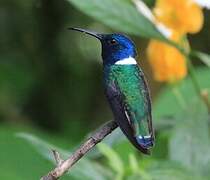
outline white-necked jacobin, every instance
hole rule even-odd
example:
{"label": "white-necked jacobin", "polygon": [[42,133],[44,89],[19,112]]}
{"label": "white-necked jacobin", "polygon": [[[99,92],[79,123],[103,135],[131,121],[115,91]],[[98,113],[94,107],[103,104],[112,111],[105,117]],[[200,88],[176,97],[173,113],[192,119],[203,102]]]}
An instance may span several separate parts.
{"label": "white-necked jacobin", "polygon": [[125,35],[116,33],[112,34],[103,34],[90,31],[79,28],[69,28],[69,29],[78,31],[83,32],[92,36],[96,37],[101,42],[102,48],[103,69],[103,73],[105,92],[113,113],[115,120],[120,128],[130,141],[137,149],[146,154],[149,154],[149,149],[153,146],[154,142],[154,134],[152,125],[151,106],[149,91],[144,75],[141,69],[137,64],[135,58],[137,54],[135,46],[132,40]]}

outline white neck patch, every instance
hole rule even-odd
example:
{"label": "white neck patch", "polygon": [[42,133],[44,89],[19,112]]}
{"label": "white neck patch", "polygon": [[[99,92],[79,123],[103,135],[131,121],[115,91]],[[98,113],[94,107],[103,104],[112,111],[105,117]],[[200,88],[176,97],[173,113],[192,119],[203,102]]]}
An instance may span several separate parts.
{"label": "white neck patch", "polygon": [[119,60],[116,62],[114,63],[117,65],[126,65],[137,64],[136,60],[132,57],[127,57],[129,58],[126,58]]}

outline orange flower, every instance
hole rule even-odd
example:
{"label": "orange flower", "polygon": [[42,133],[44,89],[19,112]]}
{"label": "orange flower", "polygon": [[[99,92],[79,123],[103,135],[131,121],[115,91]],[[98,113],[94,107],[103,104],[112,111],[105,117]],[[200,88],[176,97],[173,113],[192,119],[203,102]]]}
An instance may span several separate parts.
{"label": "orange flower", "polygon": [[[154,77],[157,81],[164,82],[174,82],[182,79],[186,76],[187,72],[186,61],[184,56],[175,48],[162,42],[155,40],[150,40],[149,45],[147,51],[148,59],[153,71]],[[173,40],[177,42],[179,41],[178,35],[174,33],[172,39]]]}
{"label": "orange flower", "polygon": [[204,18],[203,13],[201,7],[196,4],[193,0],[157,0],[156,3],[154,10],[154,13],[158,21],[162,22],[164,24],[170,28],[171,28],[181,33],[196,33],[201,30],[203,24]]}

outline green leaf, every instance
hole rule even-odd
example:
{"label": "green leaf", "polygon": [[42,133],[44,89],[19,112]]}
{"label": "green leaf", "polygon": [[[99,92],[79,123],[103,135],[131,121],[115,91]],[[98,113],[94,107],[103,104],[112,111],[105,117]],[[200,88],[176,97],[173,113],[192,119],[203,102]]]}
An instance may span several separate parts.
{"label": "green leaf", "polygon": [[162,40],[167,41],[167,40],[157,29],[154,24],[150,21],[137,10],[134,6],[131,1],[125,0],[107,0],[103,1],[99,0],[67,0],[71,3],[77,8],[86,14],[103,23],[106,25],[111,27],[119,31],[140,36],[143,37],[150,38],[154,38]]}
{"label": "green leaf", "polygon": [[136,158],[134,154],[129,154],[129,160],[130,164],[129,162],[132,172],[135,174],[137,174],[139,169],[139,166]]}
{"label": "green leaf", "polygon": [[170,140],[169,153],[170,159],[176,161],[180,163],[187,168],[199,174],[204,174],[208,171],[207,168],[210,161],[210,150],[208,122],[209,118],[208,113],[205,107],[201,102],[196,100],[195,102],[191,102],[187,110],[184,111],[183,114],[177,117],[177,123],[172,133]]}
{"label": "green leaf", "polygon": [[[72,167],[71,171],[67,175],[74,178],[74,179],[78,179],[97,180],[105,180],[108,178],[106,177],[113,176],[106,169],[97,163],[89,160],[86,158],[82,158],[79,162]],[[18,133],[17,136],[24,139],[32,145],[43,157],[52,162],[55,163],[55,159],[54,161],[52,154],[51,155],[50,150],[54,149],[58,151],[61,155],[63,159],[66,159],[69,155],[70,152],[68,152],[55,146],[44,141],[32,135],[25,133]]]}
{"label": "green leaf", "polygon": [[157,169],[150,172],[150,174],[152,177],[152,179],[150,180],[170,180],[168,179],[173,180],[206,180],[208,179],[202,176],[195,175],[193,174],[187,173],[184,171],[171,168],[166,168],[164,169]]}
{"label": "green leaf", "polygon": [[210,67],[210,55],[199,51],[193,51],[191,52],[192,56],[196,57],[202,61],[203,63],[209,67]]}
{"label": "green leaf", "polygon": [[151,180],[169,180],[167,179],[174,180],[205,180],[210,179],[207,177],[199,175],[192,171],[190,171],[185,168],[179,164],[172,161],[153,161],[151,165],[148,169],[147,171],[150,176],[151,176]]}
{"label": "green leaf", "polygon": [[139,178],[143,178],[145,180],[152,180],[151,176],[144,170],[139,167],[139,163],[138,163],[137,159],[134,154],[129,154],[129,158],[130,162],[129,164],[132,171],[132,173],[131,177],[128,178],[129,180],[132,179],[139,177]]}
{"label": "green leaf", "polygon": [[108,159],[110,167],[119,174],[123,174],[124,170],[124,166],[122,161],[120,157],[117,153],[116,151],[115,151],[110,147],[103,143],[101,143],[97,145],[98,148],[101,153]]}
{"label": "green leaf", "polygon": [[[51,164],[49,162],[43,161],[43,158],[29,145],[25,143],[26,142],[19,138],[15,138],[14,134],[21,130],[30,131],[31,129],[27,126],[23,127],[17,124],[16,125],[16,126],[9,125],[5,123],[1,123],[0,128],[0,163],[1,161],[0,170],[0,179],[3,180],[35,180],[39,179],[42,173],[47,171],[51,168]],[[43,132],[37,131],[41,134]]]}
{"label": "green leaf", "polygon": [[[177,98],[177,93],[175,92],[174,94],[173,88],[169,86],[163,89],[154,103],[153,108],[153,115],[154,119],[155,127],[164,126],[164,125],[169,126],[174,125],[176,121],[174,118],[175,117],[181,113],[182,113],[183,109],[185,109],[192,100],[199,99],[199,98],[193,86],[190,78],[188,77],[177,85],[177,86],[179,93],[180,98]],[[197,68],[195,72],[197,80],[198,80],[199,84],[202,89],[207,89],[210,93],[210,85],[209,81],[210,77],[210,73],[209,68]],[[183,106],[178,99],[179,99],[181,98],[185,105]]]}

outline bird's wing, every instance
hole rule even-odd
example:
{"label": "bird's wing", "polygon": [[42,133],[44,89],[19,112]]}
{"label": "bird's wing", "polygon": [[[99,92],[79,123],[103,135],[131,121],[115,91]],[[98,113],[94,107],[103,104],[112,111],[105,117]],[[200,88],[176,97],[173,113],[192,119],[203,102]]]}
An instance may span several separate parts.
{"label": "bird's wing", "polygon": [[[144,153],[148,153],[150,148],[153,144],[154,138],[152,125],[151,112],[151,105],[149,93],[146,82],[143,75],[139,70],[137,76],[139,80],[139,90],[136,94],[131,91],[133,90],[125,92],[121,90],[121,85],[119,85],[117,81],[110,83],[106,90],[106,94],[107,96],[116,120],[118,124],[124,133],[128,138],[138,149]],[[129,102],[129,99],[133,97],[137,99],[136,103]]]}
{"label": "bird's wing", "polygon": [[137,80],[136,85],[139,90],[134,96],[135,96],[137,103],[133,103],[127,100],[132,92],[125,93],[124,96],[125,105],[128,109],[127,112],[131,112],[130,114],[128,113],[129,118],[131,119],[130,122],[132,125],[136,139],[140,145],[146,148],[149,148],[153,146],[154,142],[154,135],[152,123],[151,106],[151,101],[150,97],[149,90],[145,77],[142,71],[137,67],[136,68],[135,75]]}

